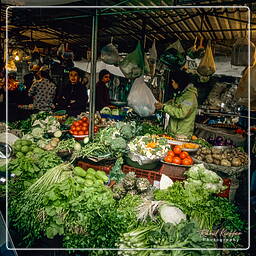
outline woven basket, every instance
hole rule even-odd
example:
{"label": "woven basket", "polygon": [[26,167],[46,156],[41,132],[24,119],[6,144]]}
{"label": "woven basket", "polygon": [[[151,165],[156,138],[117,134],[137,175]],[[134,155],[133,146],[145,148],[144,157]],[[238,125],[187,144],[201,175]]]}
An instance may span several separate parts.
{"label": "woven basket", "polygon": [[194,163],[199,164],[203,163],[206,168],[210,170],[218,172],[222,172],[228,175],[229,176],[235,176],[240,175],[242,171],[246,170],[248,167],[247,165],[238,167],[223,166],[214,164],[210,164],[203,161],[198,160],[194,158],[193,159]]}

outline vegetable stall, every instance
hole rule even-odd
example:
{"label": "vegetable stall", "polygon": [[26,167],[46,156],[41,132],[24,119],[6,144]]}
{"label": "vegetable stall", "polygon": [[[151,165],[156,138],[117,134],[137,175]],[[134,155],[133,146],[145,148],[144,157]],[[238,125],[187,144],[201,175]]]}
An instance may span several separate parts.
{"label": "vegetable stall", "polygon": [[[81,23],[92,24],[92,50],[87,49],[92,56],[80,65],[87,76],[90,90],[90,99],[85,110],[76,116],[68,116],[65,109],[58,111],[34,111],[32,105],[19,105],[19,110],[28,108],[25,118],[1,123],[1,152],[4,160],[0,162],[0,199],[8,198],[8,225],[16,248],[40,248],[44,241],[48,249],[54,244],[69,250],[67,254],[73,254],[74,250],[91,249],[80,253],[84,255],[136,255],[140,256],[167,255],[222,255],[226,252],[214,251],[248,247],[248,209],[245,205],[246,181],[251,156],[248,155],[250,131],[253,127],[248,127],[248,107],[245,94],[240,93],[248,76],[246,70],[242,76],[224,74],[218,70],[217,58],[223,54],[223,47],[215,37],[217,32],[226,39],[227,28],[220,27],[218,32],[204,30],[205,23],[227,23],[222,13],[226,15],[230,23],[242,30],[238,15],[245,21],[246,12],[240,9],[233,13],[225,9],[212,9],[188,8],[182,13],[175,9],[171,10],[163,9],[120,10],[113,8],[113,13],[99,13],[95,9],[87,15],[71,16],[66,19],[83,19]],[[168,115],[155,107],[155,102],[164,103],[179,95],[169,86],[171,71],[184,69],[189,74],[190,82],[197,87],[198,104],[193,135],[177,134],[167,131]],[[60,59],[60,66],[54,61],[44,60],[50,69],[54,82],[62,86],[70,64],[79,65],[74,58],[80,40],[89,40],[80,34],[73,37],[78,44],[60,45],[55,57]],[[105,17],[121,24],[120,14],[129,14],[126,23],[119,27],[131,28],[128,40],[124,39],[119,46],[126,54],[119,52],[112,39],[110,44],[96,37],[98,19],[109,24]],[[112,70],[109,86],[110,104],[95,112],[94,97],[97,70],[99,62]],[[166,17],[176,23],[174,16],[182,16],[191,26],[201,22],[201,31],[188,31],[186,22],[179,20],[185,27],[170,30]],[[227,40],[232,51],[232,65],[238,66],[239,42],[232,44]],[[144,21],[140,24],[143,31],[134,28],[132,20],[138,18],[136,13],[142,15],[135,21],[151,20],[152,27]],[[31,56],[31,63],[39,61],[37,52]],[[26,10],[17,11],[17,22],[20,14],[25,19]],[[66,24],[65,17],[55,17],[56,27],[59,20]],[[115,35],[115,28],[110,27],[107,33]],[[45,9],[40,9],[39,19],[45,15]],[[99,29],[100,38],[106,38],[106,34]],[[97,60],[97,49],[100,45],[100,59]],[[168,46],[161,42],[162,37],[168,41]],[[170,32],[175,34],[174,38],[169,37]],[[249,54],[244,49],[241,55]],[[136,34],[143,34],[143,40]],[[104,247],[103,251],[93,250]],[[76,13],[75,7],[69,11]],[[245,101],[237,103],[237,98]],[[58,67],[63,71],[57,74]],[[93,19],[86,23],[88,17]]]}
{"label": "vegetable stall", "polygon": [[[179,141],[160,132],[160,127],[153,126],[148,123],[125,122],[117,121],[104,128],[99,128],[93,141],[72,135],[72,127],[88,127],[88,116],[85,112],[77,118],[60,122],[49,113],[41,113],[31,115],[29,120],[9,124],[7,131],[11,132],[13,128],[23,130],[23,136],[12,142],[13,155],[8,164],[9,183],[8,181],[9,227],[14,232],[18,232],[21,239],[14,245],[19,248],[32,247],[42,239],[55,239],[59,237],[64,248],[116,248],[117,251],[102,251],[107,255],[134,255],[133,251],[121,251],[126,248],[233,248],[242,244],[246,231],[246,224],[238,207],[228,199],[230,187],[216,172],[210,170],[202,163],[196,164],[197,159],[207,150],[207,159],[212,151],[212,159],[218,152],[202,139],[196,138],[197,143],[191,141],[176,145]],[[180,168],[174,176],[165,170],[166,166]],[[137,251],[135,255],[156,255],[155,251]],[[198,251],[198,255],[219,255],[214,251]],[[248,161],[237,148],[237,154],[243,156],[243,161]],[[168,255],[172,255],[172,251],[161,251]],[[97,255],[97,251],[91,251],[89,255]],[[241,160],[234,165],[244,164]],[[195,152],[186,152],[194,148]],[[30,124],[24,128],[24,123]],[[222,234],[219,230],[225,230]]]}

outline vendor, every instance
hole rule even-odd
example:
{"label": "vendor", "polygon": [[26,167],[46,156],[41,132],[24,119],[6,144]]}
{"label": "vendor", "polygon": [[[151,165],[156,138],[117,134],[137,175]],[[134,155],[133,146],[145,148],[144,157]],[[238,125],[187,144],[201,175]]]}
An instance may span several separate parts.
{"label": "vendor", "polygon": [[171,82],[170,84],[174,90],[174,98],[163,104],[159,102],[155,103],[156,110],[162,110],[170,116],[168,124],[167,131],[168,132],[172,133],[178,137],[189,137],[193,135],[195,119],[197,111],[198,104],[197,99],[197,90],[194,85],[189,82],[190,80],[189,75],[184,71],[180,70],[172,73],[171,78]]}
{"label": "vendor", "polygon": [[110,80],[110,72],[105,69],[104,69],[100,71],[99,76],[99,80],[96,85],[96,90],[95,103],[95,107],[96,111],[100,111],[103,107],[110,105],[109,89],[108,88],[106,85]]}
{"label": "vendor", "polygon": [[79,69],[74,67],[69,70],[69,80],[66,86],[64,86],[58,101],[56,104],[56,108],[66,110],[68,115],[72,116],[76,116],[80,114],[81,112],[85,112],[88,100],[87,87],[81,84],[81,76],[80,71]]}
{"label": "vendor", "polygon": [[51,80],[49,76],[49,70],[47,66],[42,66],[38,72],[37,74],[39,79],[34,82],[28,92],[28,95],[33,97],[33,107],[35,110],[44,111],[49,111],[53,109],[54,107],[54,103],[53,105],[55,95],[56,93],[56,86]]}

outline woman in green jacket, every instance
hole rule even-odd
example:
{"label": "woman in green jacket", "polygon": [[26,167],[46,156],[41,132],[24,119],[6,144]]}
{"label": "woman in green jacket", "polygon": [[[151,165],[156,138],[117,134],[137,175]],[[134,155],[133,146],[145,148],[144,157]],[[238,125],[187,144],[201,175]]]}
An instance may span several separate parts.
{"label": "woman in green jacket", "polygon": [[198,104],[197,99],[197,90],[194,85],[190,83],[189,75],[184,71],[180,70],[181,71],[176,71],[172,73],[171,78],[171,86],[173,87],[175,94],[174,98],[163,104],[163,103],[158,102],[154,104],[157,110],[161,109],[170,116],[169,123],[168,122],[167,132],[173,133],[175,136],[182,137],[190,137],[193,135],[195,119],[197,111]]}

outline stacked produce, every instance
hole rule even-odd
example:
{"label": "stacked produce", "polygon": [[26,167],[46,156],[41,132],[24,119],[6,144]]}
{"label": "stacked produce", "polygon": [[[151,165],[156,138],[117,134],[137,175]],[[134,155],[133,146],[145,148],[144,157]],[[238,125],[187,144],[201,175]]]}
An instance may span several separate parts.
{"label": "stacked produce", "polygon": [[181,146],[175,146],[173,149],[168,151],[166,156],[164,157],[164,161],[168,163],[171,163],[179,165],[192,165],[193,163],[193,161],[188,152],[182,151]]}
{"label": "stacked produce", "polygon": [[195,165],[188,170],[185,174],[186,174],[188,178],[184,183],[185,188],[190,190],[192,191],[193,189],[200,190],[205,190],[206,192],[213,193],[219,193],[227,188],[223,185],[223,181],[221,177],[220,177],[214,172],[206,169],[203,164],[197,164],[199,165]]}
{"label": "stacked produce", "polygon": [[142,165],[144,161],[151,160],[159,160],[163,158],[166,154],[170,148],[170,146],[167,139],[165,138],[154,135],[147,135],[143,136],[138,136],[128,143],[129,155],[130,159],[138,162]]}
{"label": "stacked produce", "polygon": [[246,153],[245,152],[241,152],[239,149],[235,148],[227,148],[223,149],[215,148],[214,147],[210,149],[208,148],[201,148],[199,149],[194,157],[198,160],[201,161],[205,161],[206,163],[219,165],[224,166],[228,166],[237,167],[244,166],[248,164],[248,157]]}
{"label": "stacked produce", "polygon": [[121,183],[114,185],[112,190],[114,194],[112,195],[115,199],[119,200],[128,194],[130,194],[134,195],[139,194],[144,197],[148,197],[152,196],[152,187],[148,179],[144,178],[137,178],[134,172],[129,172],[124,178]]}
{"label": "stacked produce", "polygon": [[[73,122],[70,128],[69,132],[73,135],[88,135],[89,133],[89,121],[87,117],[83,117],[82,119],[73,121]],[[99,129],[97,126],[94,126],[94,133],[97,133]]]}
{"label": "stacked produce", "polygon": [[209,136],[207,140],[211,145],[216,146],[233,146],[234,144],[232,140],[230,139],[225,139],[224,137],[220,136],[215,136],[217,137],[211,136]]}

